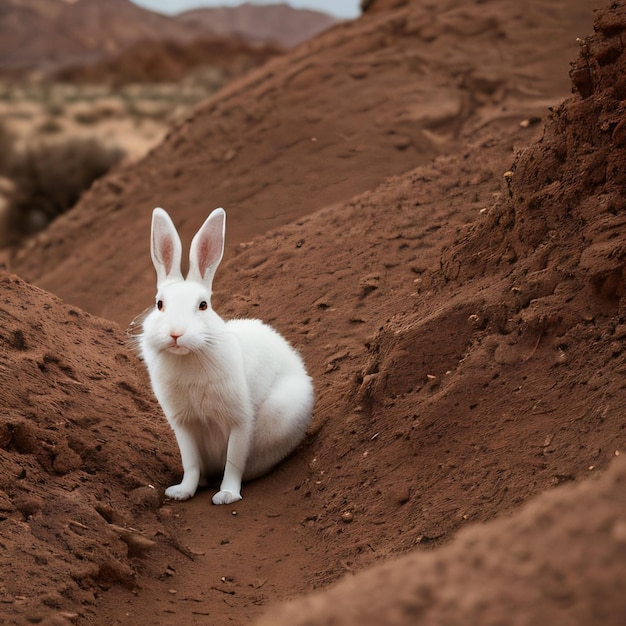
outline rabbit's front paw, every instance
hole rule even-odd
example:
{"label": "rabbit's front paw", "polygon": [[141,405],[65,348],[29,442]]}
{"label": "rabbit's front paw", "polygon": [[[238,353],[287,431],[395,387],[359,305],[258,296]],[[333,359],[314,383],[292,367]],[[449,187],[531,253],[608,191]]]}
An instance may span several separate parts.
{"label": "rabbit's front paw", "polygon": [[186,500],[190,498],[194,495],[195,491],[192,491],[185,487],[181,484],[173,485],[169,487],[165,490],[165,495],[166,497],[178,500]]}
{"label": "rabbit's front paw", "polygon": [[213,496],[212,500],[214,504],[219,505],[226,504],[230,504],[237,501],[241,500],[242,496],[238,493],[234,493],[225,490],[221,490]]}

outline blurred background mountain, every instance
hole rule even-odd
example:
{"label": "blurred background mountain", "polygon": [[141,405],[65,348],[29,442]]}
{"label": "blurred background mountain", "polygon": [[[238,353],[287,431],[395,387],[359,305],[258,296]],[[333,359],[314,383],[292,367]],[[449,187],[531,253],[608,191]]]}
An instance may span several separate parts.
{"label": "blurred background mountain", "polygon": [[168,41],[183,44],[208,37],[233,38],[249,44],[272,44],[282,47],[291,47],[302,42],[332,25],[335,20],[332,16],[315,11],[295,9],[286,4],[266,5],[244,4],[240,6],[196,9],[173,16],[168,16],[139,7],[129,0],[0,0],[0,73],[20,76],[27,71],[45,74],[69,65],[84,64],[110,58],[143,41]]}

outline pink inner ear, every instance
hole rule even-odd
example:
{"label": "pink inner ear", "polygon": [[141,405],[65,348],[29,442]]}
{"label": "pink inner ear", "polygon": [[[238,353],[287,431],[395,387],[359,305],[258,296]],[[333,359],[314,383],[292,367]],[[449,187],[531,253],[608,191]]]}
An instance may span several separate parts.
{"label": "pink inner ear", "polygon": [[203,238],[200,242],[198,253],[198,267],[202,278],[204,279],[205,275],[207,269],[211,263],[212,255],[212,248],[210,240],[207,238]]}
{"label": "pink inner ear", "polygon": [[165,268],[166,275],[169,275],[171,272],[173,261],[174,248],[173,243],[171,237],[167,236],[162,236],[160,244],[161,260]]}

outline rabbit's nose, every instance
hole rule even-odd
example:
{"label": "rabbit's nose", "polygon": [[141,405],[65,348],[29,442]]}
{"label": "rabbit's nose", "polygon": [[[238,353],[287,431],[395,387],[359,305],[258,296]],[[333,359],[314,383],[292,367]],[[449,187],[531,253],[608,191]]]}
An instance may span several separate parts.
{"label": "rabbit's nose", "polygon": [[170,331],[170,336],[174,342],[175,344],[177,341],[183,334],[182,332],[176,332],[172,331],[171,333]]}

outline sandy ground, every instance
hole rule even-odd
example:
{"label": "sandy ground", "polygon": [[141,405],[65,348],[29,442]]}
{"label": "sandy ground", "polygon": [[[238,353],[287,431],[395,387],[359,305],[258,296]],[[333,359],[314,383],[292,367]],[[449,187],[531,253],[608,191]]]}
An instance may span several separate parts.
{"label": "sandy ground", "polygon": [[[366,624],[451,623],[472,618],[473,623],[536,623],[540,615],[555,624],[613,624],[624,612],[624,464],[626,433],[623,407],[626,323],[624,312],[623,151],[624,2],[596,16],[596,32],[581,46],[574,39],[591,34],[593,15],[588,2],[450,2],[431,10],[424,2],[378,13],[336,28],[223,90],[141,161],[98,182],[77,206],[15,255],[9,269],[66,301],[8,274],[3,277],[1,385],[7,392],[1,425],[2,501],[0,536],[10,564],[1,577],[3,617],[16,623],[153,624]],[[224,317],[255,316],[270,322],[299,348],[315,381],[317,402],[311,431],[297,452],[268,476],[244,486],[244,500],[226,508],[210,505],[211,488],[185,503],[165,501],[162,492],[180,473],[178,451],[149,389],[141,364],[125,344],[123,328],[152,301],[154,286],[147,248],[151,206],[160,204],[172,212],[187,241],[214,205],[228,208],[228,248],[216,281],[213,305]]]}

